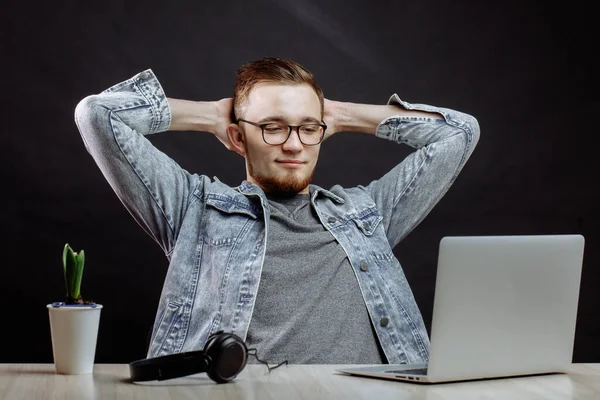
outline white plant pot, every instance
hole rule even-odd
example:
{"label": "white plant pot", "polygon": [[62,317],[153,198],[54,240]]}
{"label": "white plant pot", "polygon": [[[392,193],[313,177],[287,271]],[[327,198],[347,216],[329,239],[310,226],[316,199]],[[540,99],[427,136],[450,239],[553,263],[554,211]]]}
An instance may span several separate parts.
{"label": "white plant pot", "polygon": [[98,304],[92,305],[65,305],[61,303],[48,304],[53,354],[56,373],[69,375],[82,374],[91,374],[93,371],[100,316],[102,305]]}

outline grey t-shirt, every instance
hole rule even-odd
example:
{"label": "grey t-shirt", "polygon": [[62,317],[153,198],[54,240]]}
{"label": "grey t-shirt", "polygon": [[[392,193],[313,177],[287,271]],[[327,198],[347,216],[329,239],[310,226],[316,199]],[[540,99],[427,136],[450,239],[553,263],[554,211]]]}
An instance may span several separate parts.
{"label": "grey t-shirt", "polygon": [[[301,194],[291,198],[275,198],[268,195],[271,215],[268,232],[266,253],[258,292],[246,341],[248,348],[256,348],[258,357],[270,363],[278,363],[286,360],[293,364],[374,364],[386,362],[375,334],[356,278],[343,249],[320,222],[309,201],[309,194]],[[252,357],[248,362],[257,363]]]}

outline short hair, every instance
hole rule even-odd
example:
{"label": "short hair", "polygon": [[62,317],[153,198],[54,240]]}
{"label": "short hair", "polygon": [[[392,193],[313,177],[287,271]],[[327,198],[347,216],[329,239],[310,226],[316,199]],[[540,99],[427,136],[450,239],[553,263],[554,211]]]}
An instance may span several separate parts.
{"label": "short hair", "polygon": [[298,63],[290,60],[270,57],[250,62],[243,65],[236,71],[236,80],[234,92],[234,102],[233,106],[234,116],[234,120],[239,119],[242,115],[242,111],[248,100],[248,95],[251,89],[259,83],[268,82],[286,84],[308,84],[313,88],[319,98],[321,109],[321,118],[323,117],[324,103],[324,96],[312,73]]}

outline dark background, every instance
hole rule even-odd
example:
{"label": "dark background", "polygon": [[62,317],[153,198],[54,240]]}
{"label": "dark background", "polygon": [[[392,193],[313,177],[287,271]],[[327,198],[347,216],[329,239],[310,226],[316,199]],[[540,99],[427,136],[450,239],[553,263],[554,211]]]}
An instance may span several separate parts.
{"label": "dark background", "polygon": [[[0,362],[53,362],[46,304],[63,299],[62,248],[67,241],[77,250],[85,249],[87,258],[82,289],[84,295],[103,304],[96,362],[126,363],[145,356],[147,334],[153,321],[167,265],[164,254],[127,213],[84,148],[72,117],[77,101],[151,67],[169,96],[194,100],[215,100],[232,95],[235,69],[244,62],[268,56],[290,57],[312,70],[329,99],[383,105],[394,91],[407,101],[448,107],[475,115],[483,131],[479,145],[453,187],[420,226],[394,250],[405,269],[426,322],[430,326],[439,239],[446,235],[581,233],[586,241],[574,355],[575,362],[600,362],[599,255],[597,155],[598,65],[593,60],[598,32],[591,11],[573,2],[555,6],[540,2],[508,2],[382,1],[255,1],[136,2],[132,1],[10,3],[4,6],[2,30],[2,121],[0,170],[3,189],[1,223],[3,230],[0,293],[4,309],[0,332]],[[356,133],[341,133],[323,145],[314,182],[322,186],[367,184],[397,164],[411,149]],[[207,133],[184,132],[156,134],[151,140],[185,168],[236,185],[245,177],[243,160]]]}

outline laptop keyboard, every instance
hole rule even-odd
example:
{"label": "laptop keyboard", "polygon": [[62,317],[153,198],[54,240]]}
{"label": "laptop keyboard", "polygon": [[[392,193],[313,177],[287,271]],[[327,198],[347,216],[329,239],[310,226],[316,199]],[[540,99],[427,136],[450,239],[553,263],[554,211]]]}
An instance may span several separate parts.
{"label": "laptop keyboard", "polygon": [[421,375],[427,375],[427,368],[416,368],[414,369],[406,369],[394,370],[386,371],[386,373],[404,374]]}

